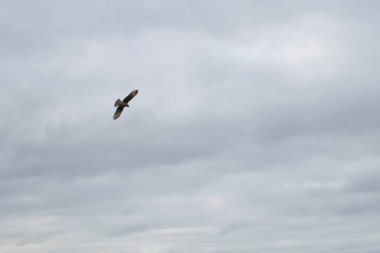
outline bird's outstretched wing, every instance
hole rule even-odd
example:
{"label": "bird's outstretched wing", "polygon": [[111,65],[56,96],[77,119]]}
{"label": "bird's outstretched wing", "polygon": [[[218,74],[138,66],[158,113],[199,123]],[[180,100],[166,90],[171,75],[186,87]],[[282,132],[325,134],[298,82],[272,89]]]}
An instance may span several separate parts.
{"label": "bird's outstretched wing", "polygon": [[123,99],[123,102],[128,103],[132,98],[138,94],[138,90],[135,90],[131,92],[128,96]]}
{"label": "bird's outstretched wing", "polygon": [[124,108],[123,106],[118,106],[114,114],[113,119],[115,120],[119,117],[120,117],[121,114]]}

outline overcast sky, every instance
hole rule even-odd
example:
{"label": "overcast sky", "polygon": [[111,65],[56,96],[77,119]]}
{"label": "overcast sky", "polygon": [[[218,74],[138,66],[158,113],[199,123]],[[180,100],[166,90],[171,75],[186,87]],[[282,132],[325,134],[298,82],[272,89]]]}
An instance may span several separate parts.
{"label": "overcast sky", "polygon": [[[8,253],[234,253],[376,253],[380,252],[380,120],[379,51],[380,1],[341,0],[311,1],[190,1],[169,0],[149,1],[95,0],[41,1],[0,0],[0,251]],[[117,121],[113,120],[114,102],[136,88],[139,92]]]}

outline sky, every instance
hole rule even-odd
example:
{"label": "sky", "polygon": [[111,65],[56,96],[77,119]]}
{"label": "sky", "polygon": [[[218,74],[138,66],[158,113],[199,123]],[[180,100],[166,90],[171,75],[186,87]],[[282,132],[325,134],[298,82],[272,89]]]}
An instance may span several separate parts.
{"label": "sky", "polygon": [[[380,128],[379,44],[380,2],[375,0],[271,1],[152,0],[148,1],[92,0],[42,1],[0,0],[0,251],[10,253],[178,253],[340,253],[380,253],[380,160],[379,156]],[[139,92],[118,120],[113,120],[114,102],[136,88]]]}

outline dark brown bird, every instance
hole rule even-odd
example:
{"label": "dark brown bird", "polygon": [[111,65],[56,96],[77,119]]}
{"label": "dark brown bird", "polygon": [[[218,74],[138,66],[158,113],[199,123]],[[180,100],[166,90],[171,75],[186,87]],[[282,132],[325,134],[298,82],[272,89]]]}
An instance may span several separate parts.
{"label": "dark brown bird", "polygon": [[114,114],[113,119],[115,120],[120,117],[121,114],[124,108],[125,107],[129,107],[129,106],[128,102],[134,97],[138,94],[138,90],[134,90],[126,97],[121,101],[120,99],[117,99],[114,105],[117,108]]}

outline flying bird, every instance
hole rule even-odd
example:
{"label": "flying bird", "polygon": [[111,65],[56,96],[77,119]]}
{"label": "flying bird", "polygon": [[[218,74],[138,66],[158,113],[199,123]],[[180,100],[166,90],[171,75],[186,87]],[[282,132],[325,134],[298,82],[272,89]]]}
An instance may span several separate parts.
{"label": "flying bird", "polygon": [[124,108],[125,107],[129,107],[129,106],[128,102],[138,94],[138,90],[134,90],[126,97],[121,101],[120,99],[117,99],[114,105],[117,108],[114,114],[113,119],[115,120],[120,117],[121,114]]}

